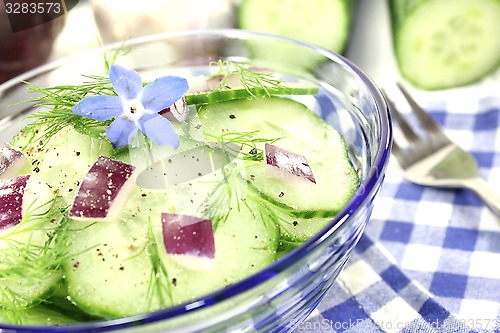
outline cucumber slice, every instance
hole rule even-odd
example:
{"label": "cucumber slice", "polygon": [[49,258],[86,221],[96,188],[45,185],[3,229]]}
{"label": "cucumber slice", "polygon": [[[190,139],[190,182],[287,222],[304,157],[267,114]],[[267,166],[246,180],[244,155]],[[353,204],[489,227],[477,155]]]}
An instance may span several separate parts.
{"label": "cucumber slice", "polygon": [[65,250],[64,245],[58,246],[50,235],[55,235],[58,224],[61,219],[61,214],[57,207],[53,191],[45,184],[31,176],[28,181],[22,195],[23,212],[21,221],[16,225],[0,230],[0,304],[7,309],[24,311],[23,309],[39,303],[51,295],[61,282],[62,278],[62,271],[58,268]]}
{"label": "cucumber slice", "polygon": [[300,218],[295,216],[291,216],[285,211],[283,209],[270,207],[272,211],[276,216],[280,227],[282,240],[299,244],[306,241],[325,227],[333,219],[329,218],[320,217],[304,218]]}
{"label": "cucumber slice", "polygon": [[47,125],[38,124],[29,126],[19,133],[11,142],[12,146],[22,150],[29,162],[22,172],[34,174],[38,178],[43,181],[52,186],[53,190],[58,190],[60,195],[65,199],[67,204],[71,204],[79,187],[79,184],[99,156],[111,156],[114,151],[110,142],[106,139],[99,139],[81,133],[75,130],[71,125],[64,128],[51,137],[49,141],[40,139],[47,130]]}
{"label": "cucumber slice", "polygon": [[[236,100],[222,103],[206,104],[199,109],[200,119],[206,132],[218,136],[224,133],[236,133],[257,131],[259,138],[269,139],[280,138],[275,144],[284,149],[306,157],[316,180],[316,185],[307,182],[291,183],[268,177],[265,162],[255,163],[240,162],[247,165],[241,175],[266,199],[288,211],[290,215],[298,217],[330,217],[335,215],[347,202],[355,192],[359,184],[359,178],[348,158],[345,144],[338,132],[328,125],[318,116],[304,105],[293,100],[277,97],[266,97],[249,100]],[[256,148],[264,150],[264,142],[259,142]],[[270,109],[274,115],[269,116]]]}
{"label": "cucumber slice", "polygon": [[[313,43],[339,53],[345,49],[349,35],[352,4],[353,0],[311,0],[307,1],[299,0],[243,0],[240,6],[238,17],[239,27],[243,29],[284,35]],[[291,53],[286,56],[290,58],[298,57],[298,54]]]}
{"label": "cucumber slice", "polygon": [[497,68],[500,64],[500,39],[498,35],[500,28],[500,0],[391,0],[390,4],[393,30],[393,41],[398,64],[401,72],[404,77],[418,87],[431,90],[440,89],[469,84],[480,79]]}
{"label": "cucumber slice", "polygon": [[[118,220],[104,223],[89,223],[75,222],[73,226],[74,232],[70,239],[70,251],[77,254],[66,261],[63,267],[65,274],[70,298],[78,307],[91,315],[107,318],[114,318],[138,314],[187,301],[224,287],[262,269],[275,260],[279,236],[279,230],[276,224],[268,223],[252,200],[248,200],[248,204],[241,203],[238,209],[226,209],[229,213],[226,218],[218,223],[215,229],[216,258],[214,270],[201,272],[195,268],[190,270],[182,267],[169,257],[163,244],[161,221],[161,212],[174,212],[180,214],[199,214],[204,212],[204,203],[214,192],[215,187],[225,181],[220,173],[215,172],[175,186],[170,193],[137,188],[129,200]],[[151,225],[153,238],[151,238],[149,225]]]}
{"label": "cucumber slice", "polygon": [[[62,282],[63,274],[59,267],[66,253],[65,244],[56,242],[48,237],[56,231],[61,220],[61,208],[66,207],[70,201],[66,199],[72,196],[72,191],[98,155],[110,153],[112,149],[110,144],[105,140],[92,138],[77,132],[69,126],[52,137],[48,143],[40,139],[47,127],[43,125],[29,125],[13,139],[11,144],[21,149],[29,161],[20,174],[33,174],[28,184],[34,184],[27,187],[24,197],[27,209],[20,224],[0,232],[0,269],[2,277],[0,285],[0,302],[3,306],[23,312],[25,308],[38,304],[52,295]],[[54,199],[54,193],[60,194]],[[59,149],[62,145],[66,149]],[[42,186],[46,182],[49,186]]]}
{"label": "cucumber slice", "polygon": [[[2,290],[0,300],[2,306],[15,311],[21,311],[25,308],[39,303],[51,295],[61,282],[63,276],[61,270],[49,270],[43,265],[35,264],[29,265],[23,265],[23,268],[30,268],[35,272],[27,272],[19,273],[14,270],[22,267],[11,267],[12,273],[2,275],[6,275],[0,286]],[[38,260],[38,258],[31,258],[31,260]],[[29,260],[29,258],[23,258],[23,260]]]}
{"label": "cucumber slice", "polygon": [[307,85],[289,82],[284,82],[280,89],[270,87],[266,89],[259,87],[251,87],[247,89],[242,87],[236,87],[226,90],[217,90],[209,92],[203,92],[190,94],[186,95],[186,100],[188,104],[200,104],[216,102],[221,102],[236,99],[243,99],[250,98],[254,96],[281,95],[285,94],[288,95],[312,95],[318,93],[318,88],[312,85]]}
{"label": "cucumber slice", "polygon": [[31,308],[27,308],[23,310],[16,311],[16,313],[9,312],[0,308],[0,322],[6,322],[21,325],[32,325],[55,326],[74,324],[80,322],[76,319],[66,315],[56,309],[43,305],[38,305]]}
{"label": "cucumber slice", "polygon": [[[81,222],[73,221],[72,230],[69,240],[71,245],[69,251],[76,254],[63,263],[63,269],[70,299],[81,309],[91,315],[107,318],[112,318],[132,315],[145,312],[159,308],[158,301],[150,298],[148,291],[151,279],[151,263],[145,245],[147,241],[147,231],[150,215],[152,222],[159,220],[159,210],[169,198],[159,192],[140,191],[138,187],[129,200],[118,220],[111,222]],[[148,200],[143,200],[143,193]],[[162,304],[167,307],[172,304]]]}
{"label": "cucumber slice", "polygon": [[[223,288],[255,273],[263,269],[276,260],[276,251],[278,246],[280,233],[277,226],[269,215],[269,211],[264,207],[260,201],[253,198],[249,195],[241,202],[237,209],[233,208],[225,220],[219,222],[215,232],[216,256],[213,270],[204,271],[181,269],[163,252],[162,260],[169,269],[169,276],[176,281],[172,291],[172,296],[176,302],[192,300],[198,297]],[[204,280],[199,280],[202,275]]]}
{"label": "cucumber slice", "polygon": [[63,314],[65,318],[79,322],[85,322],[98,320],[103,318],[91,316],[83,311],[74,304],[71,300],[71,298],[68,294],[67,288],[66,284],[62,284],[59,288],[55,290],[52,296],[44,301],[41,305],[60,314]]}

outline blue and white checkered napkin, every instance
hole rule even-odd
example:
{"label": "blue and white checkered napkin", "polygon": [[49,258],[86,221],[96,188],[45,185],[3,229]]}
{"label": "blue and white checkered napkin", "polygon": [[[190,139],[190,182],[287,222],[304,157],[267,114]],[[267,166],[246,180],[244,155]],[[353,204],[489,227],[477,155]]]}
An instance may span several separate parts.
{"label": "blue and white checkered napkin", "polygon": [[[436,189],[412,184],[403,179],[395,161],[391,161],[382,190],[376,201],[374,212],[364,235],[355,249],[349,264],[309,319],[298,327],[297,332],[500,332],[500,220],[487,209],[475,194],[467,190]],[[500,191],[500,99],[489,97],[465,104],[453,102],[431,103],[427,108],[437,121],[442,124],[450,138],[474,155],[477,159],[481,176]]]}

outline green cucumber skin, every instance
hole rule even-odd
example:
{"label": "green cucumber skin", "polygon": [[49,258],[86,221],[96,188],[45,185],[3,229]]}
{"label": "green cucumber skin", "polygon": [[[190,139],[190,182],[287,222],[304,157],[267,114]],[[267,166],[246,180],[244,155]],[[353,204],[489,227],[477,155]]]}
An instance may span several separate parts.
{"label": "green cucumber skin", "polygon": [[[238,25],[240,29],[252,30],[283,35],[304,40],[311,43],[327,48],[334,52],[341,53],[346,49],[348,43],[356,0],[330,0],[324,1],[280,0],[267,1],[265,0],[243,0],[239,7],[238,16]],[[299,19],[303,17],[307,20],[321,17],[324,15],[325,20],[330,22],[341,18],[345,20],[343,27],[338,31],[325,31],[323,32],[313,31],[307,36],[302,34],[304,30],[297,32],[290,27],[298,26],[302,27],[306,25],[306,22],[295,24],[289,21]],[[285,14],[286,8],[293,8],[297,7],[301,8],[305,3],[313,11],[314,17],[304,16],[309,13],[300,10],[289,15]],[[332,3],[336,1],[341,9],[339,13],[326,12],[322,9],[328,2]],[[281,27],[276,25],[275,21],[283,15],[290,24]],[[321,40],[316,37],[318,33],[330,34],[331,37],[329,41]],[[258,16],[267,16],[268,22],[263,22],[255,18]],[[267,8],[271,2],[274,7]]]}
{"label": "green cucumber skin", "polygon": [[254,96],[281,95],[312,95],[317,94],[319,88],[312,86],[299,86],[301,85],[294,86],[289,84],[285,84],[279,89],[270,87],[266,89],[259,87],[255,87],[247,89],[241,88],[234,88],[226,90],[215,91],[190,94],[186,95],[186,102],[191,105],[229,101],[227,100],[243,99],[250,98]]}
{"label": "green cucumber skin", "polygon": [[[435,81],[419,78],[407,69],[405,69],[406,64],[406,60],[402,54],[403,50],[402,45],[406,37],[403,33],[403,28],[407,21],[416,11],[421,9],[433,2],[437,2],[442,0],[389,0],[389,8],[391,21],[393,46],[395,51],[396,59],[400,72],[404,78],[417,87],[426,90],[437,90],[465,86],[476,82],[496,71],[500,66],[500,50],[498,46],[492,57],[496,56],[496,60],[491,60],[489,65],[483,69],[458,78],[454,80],[447,80],[444,76]],[[498,28],[489,32],[495,33],[488,36],[490,41],[498,40],[497,33],[500,29],[500,23],[493,22]],[[480,3],[489,3],[489,5],[496,6],[496,11],[500,12],[500,0],[488,0]],[[429,77],[439,75],[436,71],[425,68],[418,69],[423,72],[427,72]],[[449,1],[450,7],[461,3],[456,1]],[[453,41],[447,40],[441,44],[445,47]],[[479,43],[483,46],[490,43],[486,41]],[[480,1],[471,1],[470,4],[478,4]],[[463,38],[457,32],[456,39]],[[481,63],[482,59],[478,59],[475,63]],[[489,52],[489,50],[485,49],[483,53]]]}
{"label": "green cucumber skin", "polygon": [[272,205],[268,206],[279,221],[279,224],[281,232],[281,241],[290,242],[297,244],[301,244],[311,238],[329,224],[332,220],[331,216],[320,217],[316,214],[311,217],[297,217],[290,214],[294,212],[287,211],[286,208]]}
{"label": "green cucumber skin", "polygon": [[248,179],[248,186],[254,191],[260,195],[264,200],[268,202],[279,210],[287,213],[291,219],[296,218],[301,219],[328,218],[332,218],[340,211],[336,209],[324,210],[309,210],[295,209],[291,207],[285,203],[278,200],[262,192],[252,184],[252,182]]}
{"label": "green cucumber skin", "polygon": [[403,24],[407,15],[413,11],[415,7],[417,7],[421,2],[428,1],[426,0],[390,0],[389,4],[389,8],[391,17],[391,24],[394,34],[397,34],[399,30],[398,28]]}

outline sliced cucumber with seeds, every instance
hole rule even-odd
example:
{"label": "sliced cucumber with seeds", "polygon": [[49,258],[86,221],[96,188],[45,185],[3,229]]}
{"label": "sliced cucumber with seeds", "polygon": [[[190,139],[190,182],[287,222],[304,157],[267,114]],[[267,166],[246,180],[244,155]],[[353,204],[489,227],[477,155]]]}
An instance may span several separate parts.
{"label": "sliced cucumber with seeds", "polygon": [[16,136],[11,142],[12,146],[22,150],[29,162],[22,172],[32,174],[48,184],[54,189],[59,191],[59,193],[69,206],[77,192],[80,182],[99,156],[111,156],[114,151],[110,142],[104,138],[95,138],[81,133],[77,131],[71,126],[67,126],[53,136],[47,141],[42,136],[48,129],[47,125],[42,124],[38,124],[27,127]]}
{"label": "sliced cucumber with seeds", "polygon": [[[216,136],[233,132],[237,133],[255,131],[258,137],[268,139],[279,139],[274,143],[279,147],[303,156],[307,159],[316,180],[316,185],[306,181],[299,183],[292,183],[269,177],[266,171],[266,163],[248,163],[242,174],[248,181],[251,187],[255,188],[263,197],[288,211],[290,215],[298,217],[332,217],[343,207],[356,191],[359,183],[359,178],[348,158],[345,144],[339,133],[327,124],[318,116],[301,103],[288,99],[277,97],[263,97],[250,100],[240,100],[204,105],[198,111],[206,133]],[[259,142],[256,148],[264,150],[264,142]]]}
{"label": "sliced cucumber with seeds", "polygon": [[[55,244],[54,238],[63,233],[58,232],[62,217],[57,205],[54,191],[48,186],[33,176],[29,176],[21,195],[21,203],[9,201],[2,198],[2,204],[13,207],[12,212],[16,212],[15,206],[21,204],[22,214],[15,225],[2,226],[0,233],[0,305],[12,311],[23,310],[39,303],[50,297],[53,292],[62,282],[62,271],[58,268],[65,255],[65,244]],[[14,181],[26,177],[17,177],[0,189],[3,194],[20,190],[14,187]],[[3,218],[9,213],[2,210]]]}
{"label": "sliced cucumber with seeds", "polygon": [[[144,313],[189,301],[237,282],[263,269],[276,260],[283,243],[299,244],[318,231],[335,214],[354,192],[358,184],[358,178],[347,158],[345,146],[339,134],[304,105],[293,100],[267,95],[276,93],[289,95],[317,93],[317,87],[285,82],[286,89],[271,91],[241,88],[198,94],[199,112],[189,116],[185,124],[175,124],[176,128],[183,138],[179,149],[175,150],[165,147],[148,148],[149,141],[137,137],[137,149],[124,149],[114,152],[108,140],[85,135],[67,126],[45,143],[37,139],[46,127],[32,126],[13,140],[13,146],[22,148],[31,163],[24,173],[34,173],[60,191],[61,201],[54,211],[71,204],[76,188],[99,155],[110,156],[134,164],[141,172],[136,186],[117,218],[108,222],[63,220],[70,223],[66,234],[55,243],[65,249],[54,263],[55,273],[29,294],[29,301],[21,305],[30,311],[21,311],[20,323],[47,324],[43,316],[51,316],[54,324],[70,323],[75,320],[111,319]],[[277,139],[277,145],[307,157],[317,181],[317,185],[291,184],[267,176],[265,163],[239,159],[239,142],[213,143],[207,133],[218,135],[232,132],[252,132],[259,137]],[[163,243],[162,212],[208,218],[213,222],[216,255],[202,271],[188,260],[168,254]],[[266,140],[257,141],[256,150],[261,150]],[[267,97],[254,97],[260,93]],[[151,168],[152,174],[144,173]]]}
{"label": "sliced cucumber with seeds", "polygon": [[[161,205],[169,198],[161,193],[153,193],[137,189],[132,195],[118,221],[110,222],[81,222],[73,221],[72,227],[74,231],[70,236],[70,252],[75,254],[64,262],[63,268],[70,298],[79,308],[92,315],[108,318],[132,315],[160,308],[159,301],[148,296],[148,289],[151,279],[151,265],[145,245],[147,241],[148,219],[159,222]],[[171,306],[171,302],[161,306]],[[144,200],[144,194],[148,200]]]}
{"label": "sliced cucumber with seeds", "polygon": [[[225,219],[217,224],[215,235],[216,253],[214,261],[214,269],[202,272],[195,270],[179,269],[166,254],[161,255],[162,260],[169,269],[169,276],[175,283],[171,290],[175,302],[191,300],[195,298],[226,287],[265,268],[276,260],[276,251],[278,246],[280,233],[279,229],[270,216],[269,211],[260,206],[261,202],[249,196],[256,195],[250,192],[240,203],[239,207],[231,210]],[[200,281],[200,276],[203,276],[203,282]]]}
{"label": "sliced cucumber with seeds", "polygon": [[[126,204],[119,218],[112,222],[74,222],[70,251],[76,254],[63,263],[70,299],[81,309],[92,315],[107,318],[114,318],[143,313],[188,301],[236,282],[264,268],[275,260],[279,237],[279,228],[266,217],[261,215],[253,200],[240,197],[235,201],[240,203],[239,208],[226,208],[227,216],[214,226],[216,255],[213,270],[203,271],[183,267],[170,258],[165,249],[161,224],[161,212],[168,212],[198,216],[204,213],[204,201],[214,194],[218,183],[224,185],[220,170],[174,186],[167,192],[137,188]],[[232,203],[222,199],[216,202],[222,206]],[[221,188],[223,193],[229,188]],[[199,282],[203,275],[203,283]],[[205,157],[205,152],[199,158]]]}
{"label": "sliced cucumber with seeds", "polygon": [[403,76],[418,87],[425,89],[440,89],[469,84],[480,79],[500,66],[500,39],[498,35],[500,28],[500,0],[391,0],[390,4],[393,30],[393,39],[398,65]]}

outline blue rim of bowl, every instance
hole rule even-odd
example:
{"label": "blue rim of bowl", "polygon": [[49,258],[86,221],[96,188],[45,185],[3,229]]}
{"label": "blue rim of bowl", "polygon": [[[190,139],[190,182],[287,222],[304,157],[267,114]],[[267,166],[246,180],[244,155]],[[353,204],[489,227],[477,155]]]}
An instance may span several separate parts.
{"label": "blue rim of bowl", "polygon": [[[359,189],[347,204],[332,220],[324,229],[299,247],[270,265],[263,270],[232,285],[190,302],[143,314],[116,319],[57,326],[23,326],[0,323],[0,329],[14,330],[18,332],[82,332],[91,330],[93,332],[105,332],[134,327],[141,325],[157,323],[212,306],[250,290],[280,274],[296,262],[304,258],[333,233],[372,198],[380,186],[389,159],[392,141],[392,126],[389,112],[385,101],[376,85],[355,65],[349,60],[341,55],[332,52],[326,49],[284,36],[233,29],[215,29],[213,30],[180,32],[176,33],[165,33],[135,38],[127,41],[126,46],[138,45],[170,38],[196,36],[207,36],[235,38],[244,40],[254,37],[277,39],[297,44],[315,51],[330,60],[341,65],[358,76],[371,94],[379,116],[377,120],[381,129],[379,147],[372,165],[366,177],[361,183]],[[82,54],[77,54],[38,67],[7,81],[0,85],[0,99],[3,92],[23,81],[41,75],[62,65],[71,64],[74,59],[82,57]],[[106,45],[103,50],[110,50],[123,46],[123,42]]]}

